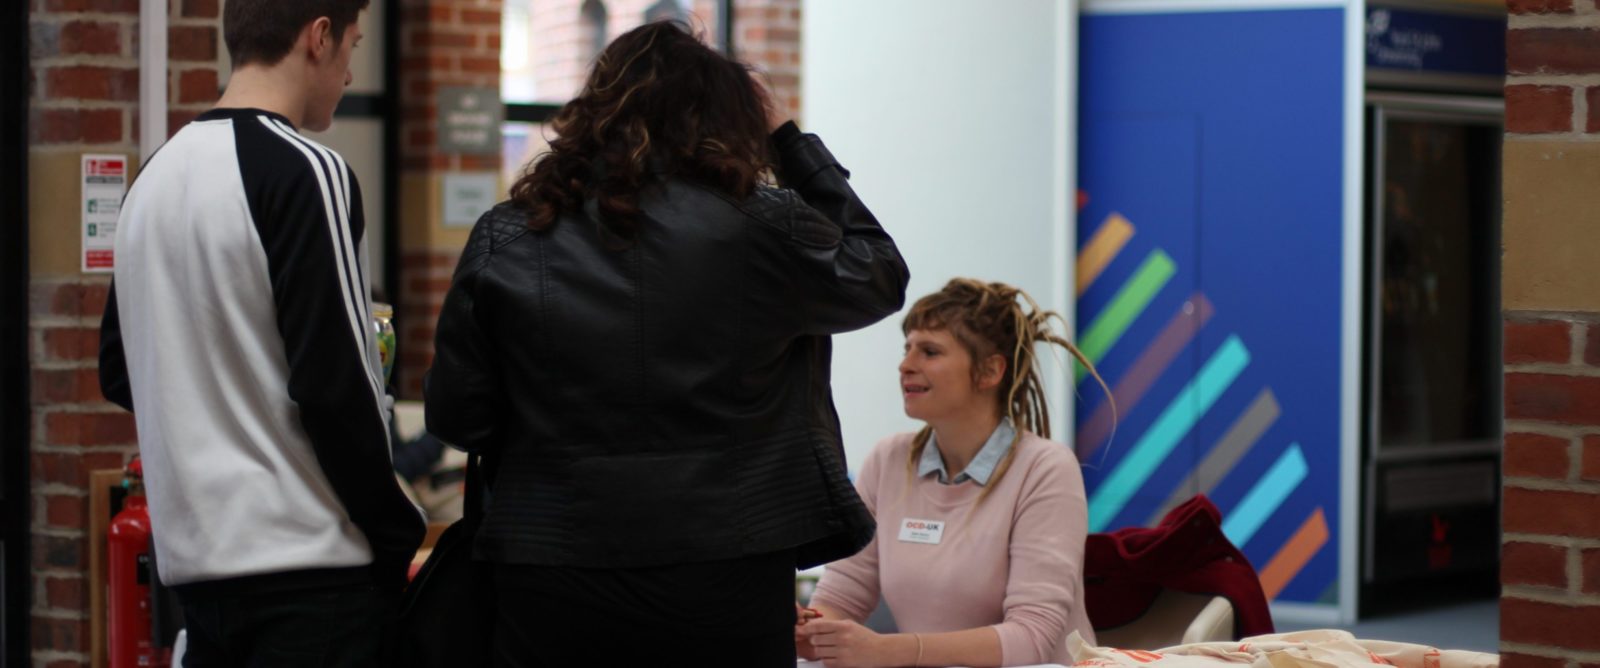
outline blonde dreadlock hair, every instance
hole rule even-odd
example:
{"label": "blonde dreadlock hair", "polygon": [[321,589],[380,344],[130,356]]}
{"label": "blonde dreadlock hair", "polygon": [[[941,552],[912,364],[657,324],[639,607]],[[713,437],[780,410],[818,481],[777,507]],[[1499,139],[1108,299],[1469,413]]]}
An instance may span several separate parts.
{"label": "blonde dreadlock hair", "polygon": [[[1115,417],[1116,407],[1111,390],[1092,364],[1073,343],[1057,332],[1052,323],[1057,321],[1064,329],[1065,321],[1057,312],[1042,310],[1027,293],[1016,287],[1000,282],[983,282],[969,278],[954,278],[937,292],[918,299],[902,322],[903,334],[914,330],[950,332],[972,358],[975,383],[981,370],[980,361],[999,353],[1007,358],[1007,367],[998,390],[1001,411],[1017,428],[1011,448],[999,463],[978,500],[985,498],[1010,467],[1023,432],[1030,431],[1046,439],[1050,438],[1051,429],[1036,350],[1037,344],[1058,344],[1087,369],[1106,393]],[[924,426],[914,438],[907,466],[912,477],[932,434],[932,426]]]}

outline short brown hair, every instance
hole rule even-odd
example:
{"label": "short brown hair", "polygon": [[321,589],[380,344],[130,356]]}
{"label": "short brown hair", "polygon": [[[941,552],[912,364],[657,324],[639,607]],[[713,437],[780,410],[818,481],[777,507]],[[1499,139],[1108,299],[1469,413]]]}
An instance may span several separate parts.
{"label": "short brown hair", "polygon": [[225,3],[224,22],[224,40],[234,68],[250,64],[274,65],[283,59],[291,50],[295,41],[306,25],[322,17],[329,17],[333,38],[342,39],[346,29],[358,19],[359,13],[368,6],[370,0],[229,0]]}

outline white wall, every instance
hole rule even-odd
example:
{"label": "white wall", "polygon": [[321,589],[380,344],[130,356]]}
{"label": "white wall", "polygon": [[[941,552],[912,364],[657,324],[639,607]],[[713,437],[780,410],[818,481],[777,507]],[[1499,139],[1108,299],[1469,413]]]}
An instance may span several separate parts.
{"label": "white wall", "polygon": [[[1043,305],[1070,315],[1069,273],[1074,239],[1073,157],[1076,0],[1008,0],[1001,2],[902,0],[805,0],[803,7],[803,129],[818,133],[852,175],[852,184],[901,247],[912,273],[907,305],[958,275],[1009,282],[1025,289]],[[903,343],[899,314],[866,330],[836,337],[833,384],[851,467],[855,469],[880,437],[920,426],[902,413],[896,371]],[[1056,369],[1046,369],[1055,378],[1050,391],[1056,439],[1067,440],[1072,423]]]}

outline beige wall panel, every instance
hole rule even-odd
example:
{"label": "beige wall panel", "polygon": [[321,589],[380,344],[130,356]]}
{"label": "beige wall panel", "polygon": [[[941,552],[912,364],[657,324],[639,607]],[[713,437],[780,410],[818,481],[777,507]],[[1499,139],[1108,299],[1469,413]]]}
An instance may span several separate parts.
{"label": "beige wall panel", "polygon": [[1508,310],[1565,311],[1600,311],[1600,271],[1595,271],[1600,258],[1600,199],[1595,188],[1600,182],[1600,142],[1510,141],[1504,146],[1503,307]]}
{"label": "beige wall panel", "polygon": [[[80,274],[82,243],[82,215],[78,209],[81,198],[81,156],[86,152],[117,154],[111,151],[60,152],[32,151],[29,157],[29,255],[30,273],[34,276],[74,276]],[[125,154],[130,161],[130,174],[137,174],[137,155]]]}
{"label": "beige wall panel", "polygon": [[401,176],[400,212],[401,244],[402,251],[437,249],[460,250],[465,244],[471,229],[466,227],[444,227],[442,214],[443,182],[442,174],[436,173],[424,174],[406,173]]}

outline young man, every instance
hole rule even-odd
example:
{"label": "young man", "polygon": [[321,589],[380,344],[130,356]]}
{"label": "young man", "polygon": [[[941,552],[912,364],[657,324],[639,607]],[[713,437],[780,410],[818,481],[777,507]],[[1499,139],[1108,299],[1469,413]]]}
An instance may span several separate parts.
{"label": "young man", "polygon": [[373,666],[424,526],[395,481],[388,442],[388,408],[371,324],[362,203],[355,176],[337,154],[298,133],[326,129],[349,78],[350,53],[362,37],[358,19],[368,0],[228,0],[223,29],[235,70],[220,103],[177,133],[148,161],[126,198],[119,221],[114,285],[102,325],[101,384],[107,398],[135,412],[160,576],[180,594],[188,628],[187,666]]}

